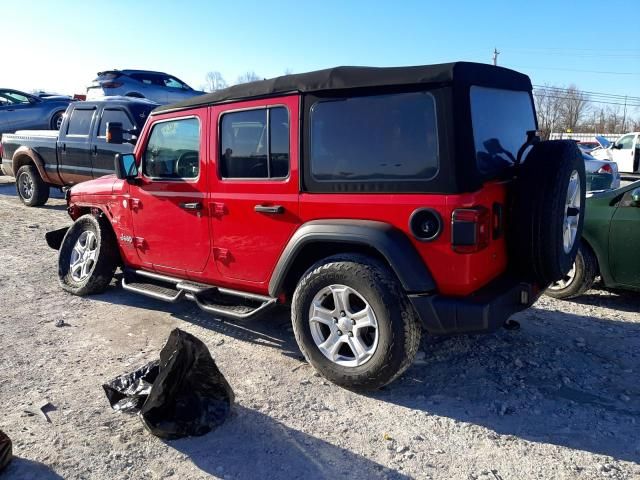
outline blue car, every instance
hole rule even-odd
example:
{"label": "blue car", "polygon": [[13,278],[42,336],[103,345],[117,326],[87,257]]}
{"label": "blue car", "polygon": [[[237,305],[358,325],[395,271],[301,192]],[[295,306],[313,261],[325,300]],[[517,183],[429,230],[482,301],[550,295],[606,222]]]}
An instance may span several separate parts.
{"label": "blue car", "polygon": [[87,99],[98,99],[102,97],[119,95],[128,97],[145,98],[160,104],[174,103],[195,96],[201,95],[206,92],[194,90],[184,82],[173,76],[162,72],[125,69],[127,70],[112,70],[99,72],[97,77],[87,89]]}
{"label": "blue car", "polygon": [[62,122],[67,106],[75,100],[69,97],[55,96],[43,98],[16,90],[0,88],[0,136],[4,133],[10,133],[20,130],[58,130]]}

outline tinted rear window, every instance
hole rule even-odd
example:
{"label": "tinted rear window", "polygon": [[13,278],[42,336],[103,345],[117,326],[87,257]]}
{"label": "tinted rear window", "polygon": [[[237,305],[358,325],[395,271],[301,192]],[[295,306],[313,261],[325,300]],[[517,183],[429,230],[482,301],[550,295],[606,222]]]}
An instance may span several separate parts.
{"label": "tinted rear window", "polygon": [[438,147],[434,97],[426,91],[396,94],[345,98],[320,101],[312,106],[310,114],[310,153],[311,175],[317,182],[378,182],[382,181],[427,180],[435,176],[438,169]]}
{"label": "tinted rear window", "polygon": [[78,109],[74,109],[71,114],[69,122],[67,131],[67,135],[75,135],[88,136],[90,132],[91,122],[95,109],[86,110]]}
{"label": "tinted rear window", "polygon": [[530,94],[524,91],[514,91],[471,86],[471,111],[477,164],[480,172],[488,176],[495,176],[514,163],[518,150],[526,142],[527,136],[526,132],[536,129],[535,117]]}

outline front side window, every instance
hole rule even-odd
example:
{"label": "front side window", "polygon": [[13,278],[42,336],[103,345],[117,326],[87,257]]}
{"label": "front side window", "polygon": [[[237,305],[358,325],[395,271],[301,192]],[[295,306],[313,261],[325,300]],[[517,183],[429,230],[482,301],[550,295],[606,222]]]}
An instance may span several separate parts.
{"label": "front side window", "polygon": [[71,114],[69,121],[67,132],[67,135],[88,136],[90,132],[91,123],[95,109],[74,109]]}
{"label": "front side window", "polygon": [[395,94],[344,98],[320,101],[312,106],[310,114],[310,164],[312,178],[318,182],[360,182],[419,181],[431,179],[437,174],[439,162],[435,104],[433,96],[425,91]]}
{"label": "front side window", "polygon": [[199,174],[200,127],[198,118],[187,118],[158,122],[153,127],[147,145],[143,161],[143,171],[145,175],[152,178],[167,179],[190,179],[197,178]]}
{"label": "front side window", "polygon": [[131,121],[129,117],[123,110],[119,109],[104,109],[100,124],[98,137],[106,137],[106,131],[107,123],[112,123],[117,122],[122,123],[123,129],[129,130],[135,128]]}
{"label": "front side window", "polygon": [[489,177],[498,175],[515,162],[519,149],[527,141],[527,131],[536,130],[536,125],[533,107],[529,92],[504,90],[476,86],[472,86],[470,90],[472,121],[477,165],[480,172]]}
{"label": "front side window", "polygon": [[220,173],[223,178],[239,178],[250,179],[273,178],[283,178],[287,176],[289,171],[289,122],[287,109],[283,107],[274,107],[261,109],[224,113],[221,118],[220,137]]}
{"label": "front side window", "polygon": [[6,103],[13,104],[26,104],[30,103],[28,97],[24,95],[14,92],[4,91],[6,92],[0,92],[0,96],[4,97]]}
{"label": "front side window", "polygon": [[625,150],[627,149],[631,149],[633,145],[633,141],[634,137],[633,135],[628,135],[619,139],[615,144],[616,148]]}

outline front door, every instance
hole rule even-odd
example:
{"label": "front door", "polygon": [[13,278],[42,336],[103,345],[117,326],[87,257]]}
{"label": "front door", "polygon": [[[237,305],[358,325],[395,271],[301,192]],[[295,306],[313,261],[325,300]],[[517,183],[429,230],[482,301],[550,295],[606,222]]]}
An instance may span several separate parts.
{"label": "front door", "polygon": [[205,268],[210,250],[210,236],[206,205],[208,196],[206,186],[205,138],[200,133],[206,131],[206,109],[201,109],[184,117],[156,120],[150,127],[147,142],[139,152],[142,170],[138,184],[131,186],[129,203],[132,213],[135,237],[133,241],[141,261],[149,267],[162,271],[184,275],[187,271],[200,272]]}
{"label": "front door", "polygon": [[623,197],[612,218],[609,239],[609,264],[612,275],[617,283],[631,286],[640,287],[640,206],[635,206],[631,198],[632,191],[628,191]]}
{"label": "front door", "polygon": [[212,174],[211,223],[214,234],[214,257],[219,274],[227,278],[257,284],[265,284],[287,242],[300,223],[298,212],[299,182],[298,177],[298,97],[293,96],[277,99],[243,102],[232,107],[219,106],[212,109],[212,125],[217,125],[215,141],[211,145],[210,156],[217,159],[218,171]]}
{"label": "front door", "polygon": [[633,172],[634,170],[635,151],[634,144],[635,134],[629,134],[631,135],[626,135],[617,140],[611,148],[611,152],[612,160],[617,163],[620,172]]}

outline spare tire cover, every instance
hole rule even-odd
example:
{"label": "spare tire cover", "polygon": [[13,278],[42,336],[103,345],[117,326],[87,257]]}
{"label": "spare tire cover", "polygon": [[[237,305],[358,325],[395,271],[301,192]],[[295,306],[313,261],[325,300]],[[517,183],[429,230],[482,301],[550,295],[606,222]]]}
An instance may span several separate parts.
{"label": "spare tire cover", "polygon": [[539,142],[533,146],[520,167],[511,192],[511,204],[508,229],[508,238],[510,261],[519,275],[529,281],[533,281],[543,288],[563,277],[570,269],[575,259],[583,230],[586,182],[584,160],[575,142],[566,140]]}

